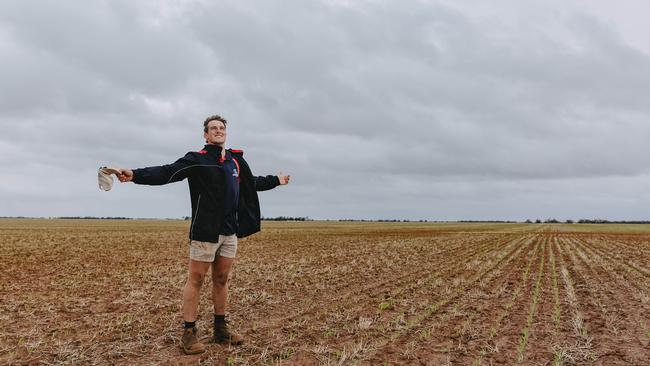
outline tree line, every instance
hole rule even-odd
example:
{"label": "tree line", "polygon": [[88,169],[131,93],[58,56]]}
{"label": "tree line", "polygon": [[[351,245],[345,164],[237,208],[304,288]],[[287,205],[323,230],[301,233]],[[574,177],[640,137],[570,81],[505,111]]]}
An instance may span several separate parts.
{"label": "tree line", "polygon": [[561,223],[572,224],[576,223],[581,224],[650,224],[650,220],[616,220],[594,219],[580,219],[576,221],[569,219],[562,221],[553,218],[542,221],[541,219],[534,220],[529,219],[524,222],[527,223],[534,223],[538,224],[543,223]]}

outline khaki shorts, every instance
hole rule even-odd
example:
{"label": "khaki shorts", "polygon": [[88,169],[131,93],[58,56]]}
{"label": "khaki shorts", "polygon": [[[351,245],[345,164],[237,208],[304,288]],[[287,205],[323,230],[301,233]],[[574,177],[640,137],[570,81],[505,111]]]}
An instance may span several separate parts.
{"label": "khaki shorts", "polygon": [[198,241],[194,240],[190,241],[190,259],[202,262],[213,262],[217,255],[229,258],[235,258],[237,249],[237,244],[238,240],[236,235],[228,235],[230,236],[219,235],[218,241],[217,243]]}

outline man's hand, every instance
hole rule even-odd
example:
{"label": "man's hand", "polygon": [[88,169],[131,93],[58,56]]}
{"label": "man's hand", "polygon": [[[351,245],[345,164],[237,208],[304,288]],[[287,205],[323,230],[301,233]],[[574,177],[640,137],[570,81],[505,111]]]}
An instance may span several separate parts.
{"label": "man's hand", "polygon": [[280,185],[285,185],[289,183],[290,179],[290,175],[283,175],[282,171],[277,174],[278,180],[279,178]]}
{"label": "man's hand", "polygon": [[132,181],[133,177],[133,171],[129,169],[125,169],[119,168],[119,174],[115,174],[120,182],[128,182]]}

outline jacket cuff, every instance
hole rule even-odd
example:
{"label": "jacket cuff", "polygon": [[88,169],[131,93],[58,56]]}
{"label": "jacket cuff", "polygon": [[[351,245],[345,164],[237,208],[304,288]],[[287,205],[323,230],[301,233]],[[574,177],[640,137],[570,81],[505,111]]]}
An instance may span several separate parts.
{"label": "jacket cuff", "polygon": [[142,176],[142,174],[141,169],[134,169],[132,170],[133,174],[132,182],[137,184],[140,183]]}

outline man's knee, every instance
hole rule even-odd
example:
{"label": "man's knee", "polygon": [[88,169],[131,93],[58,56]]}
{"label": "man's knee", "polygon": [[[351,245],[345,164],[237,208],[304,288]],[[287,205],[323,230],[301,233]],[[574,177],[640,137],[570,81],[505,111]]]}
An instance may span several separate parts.
{"label": "man's knee", "polygon": [[205,277],[205,273],[195,272],[190,272],[188,278],[187,283],[191,286],[195,288],[200,288],[202,285]]}
{"label": "man's knee", "polygon": [[229,275],[226,271],[226,273],[213,273],[212,278],[213,286],[218,287],[223,287],[227,285]]}

